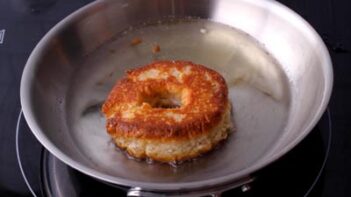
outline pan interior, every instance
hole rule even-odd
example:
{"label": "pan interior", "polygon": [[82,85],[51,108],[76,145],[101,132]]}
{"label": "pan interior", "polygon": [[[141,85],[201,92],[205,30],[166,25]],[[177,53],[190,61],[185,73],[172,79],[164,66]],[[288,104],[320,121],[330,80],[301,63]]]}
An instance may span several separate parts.
{"label": "pan interior", "polygon": [[[67,132],[73,141],[77,150],[85,159],[85,165],[112,176],[137,181],[160,183],[188,182],[205,180],[239,172],[247,168],[263,158],[272,148],[279,137],[284,133],[290,109],[290,90],[287,78],[282,68],[272,56],[265,50],[263,46],[250,36],[234,28],[204,19],[186,18],[188,19],[170,19],[145,23],[135,27],[127,29],[86,56],[77,61],[74,71],[69,80],[70,86],[64,97],[64,115],[67,127]],[[184,163],[175,168],[169,165],[155,163],[151,164],[128,159],[124,153],[116,149],[105,129],[105,120],[100,111],[102,104],[116,81],[123,76],[128,69],[147,64],[155,60],[187,60],[210,67],[223,75],[228,85],[230,100],[233,106],[233,119],[236,129],[225,142],[214,151],[193,161]],[[153,54],[152,49],[157,45],[161,46],[159,52]],[[142,42],[138,44],[130,44],[136,37]]]}

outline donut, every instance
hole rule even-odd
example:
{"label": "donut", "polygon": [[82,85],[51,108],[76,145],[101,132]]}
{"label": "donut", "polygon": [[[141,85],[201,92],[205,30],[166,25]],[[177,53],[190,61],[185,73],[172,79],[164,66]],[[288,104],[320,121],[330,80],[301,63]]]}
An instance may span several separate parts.
{"label": "donut", "polygon": [[115,84],[102,107],[102,111],[106,118],[106,128],[108,133],[113,139],[116,146],[124,150],[130,155],[139,159],[149,159],[162,162],[177,162],[191,159],[210,151],[221,141],[225,140],[228,136],[232,125],[230,118],[231,105],[228,99],[228,89],[224,78],[217,72],[204,66],[187,61],[157,61],[147,65],[127,71],[126,75]]}

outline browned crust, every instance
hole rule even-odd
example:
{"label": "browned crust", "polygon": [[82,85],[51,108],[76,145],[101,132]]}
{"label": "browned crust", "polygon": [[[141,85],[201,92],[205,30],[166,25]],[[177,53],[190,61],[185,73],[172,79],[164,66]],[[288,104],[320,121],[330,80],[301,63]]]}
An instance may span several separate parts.
{"label": "browned crust", "polygon": [[207,133],[195,138],[187,140],[170,140],[166,141],[162,139],[148,139],[130,138],[126,138],[114,137],[115,144],[129,155],[136,158],[141,159],[150,159],[161,162],[171,162],[188,160],[202,155],[203,154],[208,152],[213,149],[222,141],[226,139],[233,128],[231,122],[230,118],[231,114],[230,111],[231,107],[228,105],[226,111],[220,122],[217,126],[212,129]]}
{"label": "browned crust", "polygon": [[[182,139],[186,138],[190,139],[199,135],[206,133],[220,121],[228,103],[228,89],[223,77],[215,71],[201,65],[186,61],[158,61],[148,65],[128,71],[126,76],[117,82],[103,105],[102,110],[108,120],[106,126],[110,135],[114,137],[124,137],[128,138],[133,137],[148,139],[160,139],[167,140]],[[142,94],[153,94],[154,90],[163,92],[164,90],[176,92],[184,95],[186,91],[185,103],[179,108],[164,109],[162,108],[153,108],[143,103]],[[139,75],[156,68],[161,74],[170,74],[173,68],[182,71],[186,68],[191,68],[190,74],[183,75],[181,81],[172,75],[167,78],[154,78],[141,81],[137,79]],[[138,108],[131,118],[124,118],[122,114],[131,106]],[[179,114],[184,118],[180,121],[176,121],[170,117],[165,116],[165,113],[170,113]]]}

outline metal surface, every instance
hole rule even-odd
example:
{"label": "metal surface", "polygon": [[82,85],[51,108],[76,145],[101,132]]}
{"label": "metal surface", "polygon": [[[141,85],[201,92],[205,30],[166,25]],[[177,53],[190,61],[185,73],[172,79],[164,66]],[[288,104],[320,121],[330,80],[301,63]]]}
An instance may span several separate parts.
{"label": "metal surface", "polygon": [[208,196],[221,196],[222,193],[229,190],[239,187],[243,185],[245,186],[255,180],[251,177],[247,177],[231,183],[230,183],[222,185],[216,185],[213,187],[210,186],[199,190],[185,191],[177,191],[158,193],[150,191],[144,191],[143,188],[137,187],[130,188],[127,193],[127,196],[139,196],[148,197],[169,196],[180,196],[187,197]]}
{"label": "metal surface", "polygon": [[[21,111],[18,116],[16,128],[16,154],[19,167],[24,180],[31,194],[35,197],[40,196],[39,194],[38,196],[40,186],[39,186],[38,182],[34,179],[33,181],[33,179],[35,172],[39,170],[36,165],[33,165],[33,163],[39,163],[40,161],[40,154],[32,154],[29,156],[28,152],[25,151],[28,150],[34,150],[40,152],[41,152],[43,148],[38,142],[36,143],[30,143],[30,149],[26,149],[31,139],[35,140],[33,135],[29,132],[23,133],[20,137],[20,130],[25,131],[23,128],[25,124],[25,121],[23,116],[22,111]],[[35,162],[32,161],[37,161]]]}
{"label": "metal surface", "polygon": [[[74,13],[55,26],[40,42],[34,50],[27,63],[21,80],[21,102],[26,120],[34,134],[49,151],[69,165],[89,175],[111,183],[157,191],[184,191],[205,188],[238,180],[263,167],[286,153],[305,137],[320,118],[329,100],[332,87],[332,70],[329,55],[319,36],[303,19],[277,2],[240,0],[234,1],[225,0],[213,1],[167,1],[163,0],[148,2],[132,1],[100,1],[93,3]],[[209,66],[221,73],[226,79],[230,87],[230,98],[234,107],[234,117],[237,129],[224,145],[212,153],[193,162],[186,163],[177,168],[157,164],[149,165],[145,163],[129,160],[110,143],[104,128],[104,121],[99,112],[99,108],[113,84],[127,69],[150,62],[155,59],[186,59]],[[128,44],[134,36],[141,36],[144,42],[139,46],[133,48]],[[156,41],[161,47],[161,54],[153,55],[149,49]],[[189,16],[194,17],[180,22],[173,18],[183,18]],[[197,17],[208,19],[214,22],[197,19]],[[250,36],[254,37],[261,44],[257,44]],[[171,18],[164,22],[163,18],[171,16]],[[155,25],[139,25],[145,22]],[[240,31],[248,33],[249,37]],[[239,29],[231,29],[227,26]]]}
{"label": "metal surface", "polygon": [[[79,178],[75,177],[76,175],[71,168],[60,161],[48,152],[44,152],[42,160],[42,169],[41,169],[43,178],[45,195],[50,196],[55,196],[59,197],[64,196],[79,196],[83,189],[77,182],[81,181]],[[186,196],[190,197],[197,196],[205,196],[211,194],[219,194],[225,191],[227,191],[245,184],[251,183],[255,179],[251,177],[246,177],[246,178],[236,181],[222,185],[211,186],[204,189],[199,190],[185,191],[180,191],[164,193],[158,193],[151,191],[145,191],[139,187],[126,188],[116,186],[118,185],[107,184],[105,190],[109,191],[109,194],[113,193],[121,195],[121,191],[125,191],[124,195],[131,196],[141,196],[145,197],[150,196]],[[89,196],[95,196],[90,194]]]}

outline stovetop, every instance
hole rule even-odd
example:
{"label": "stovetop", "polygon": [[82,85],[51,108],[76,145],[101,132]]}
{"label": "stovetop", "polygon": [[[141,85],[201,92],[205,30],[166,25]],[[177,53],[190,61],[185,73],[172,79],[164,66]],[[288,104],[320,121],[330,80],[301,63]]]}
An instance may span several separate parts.
{"label": "stovetop", "polygon": [[[351,142],[351,124],[347,114],[351,107],[351,79],[348,74],[351,69],[351,58],[350,54],[351,46],[351,13],[349,9],[351,3],[346,1],[320,0],[279,0],[284,4],[294,10],[307,20],[317,31],[321,35],[328,47],[332,58],[334,71],[334,86],[332,98],[329,105],[330,118],[332,122],[332,135],[329,155],[324,169],[319,177],[319,170],[324,160],[327,147],[324,136],[325,132],[317,126],[310,134],[298,147],[281,160],[271,166],[257,177],[269,177],[265,179],[257,179],[252,185],[253,191],[243,194],[247,196],[260,194],[266,192],[265,194],[298,196],[302,195],[314,186],[309,196],[351,196]],[[17,118],[20,111],[19,90],[20,80],[23,68],[28,57],[34,47],[45,33],[59,21],[72,12],[90,2],[92,0],[0,0],[0,162],[0,196],[32,196],[22,176],[16,157],[16,143],[15,139]],[[41,155],[35,151],[26,153],[25,158],[35,162]],[[289,174],[280,174],[282,168],[290,170]],[[282,191],[287,193],[277,193],[273,191]],[[284,187],[290,184],[295,187]],[[306,184],[299,183],[309,180]],[[324,120],[319,125],[326,124]],[[304,163],[301,159],[308,159]],[[36,171],[30,169],[32,174]],[[266,183],[260,185],[260,181]],[[261,191],[256,189],[261,187]],[[305,192],[296,192],[301,190]]]}

